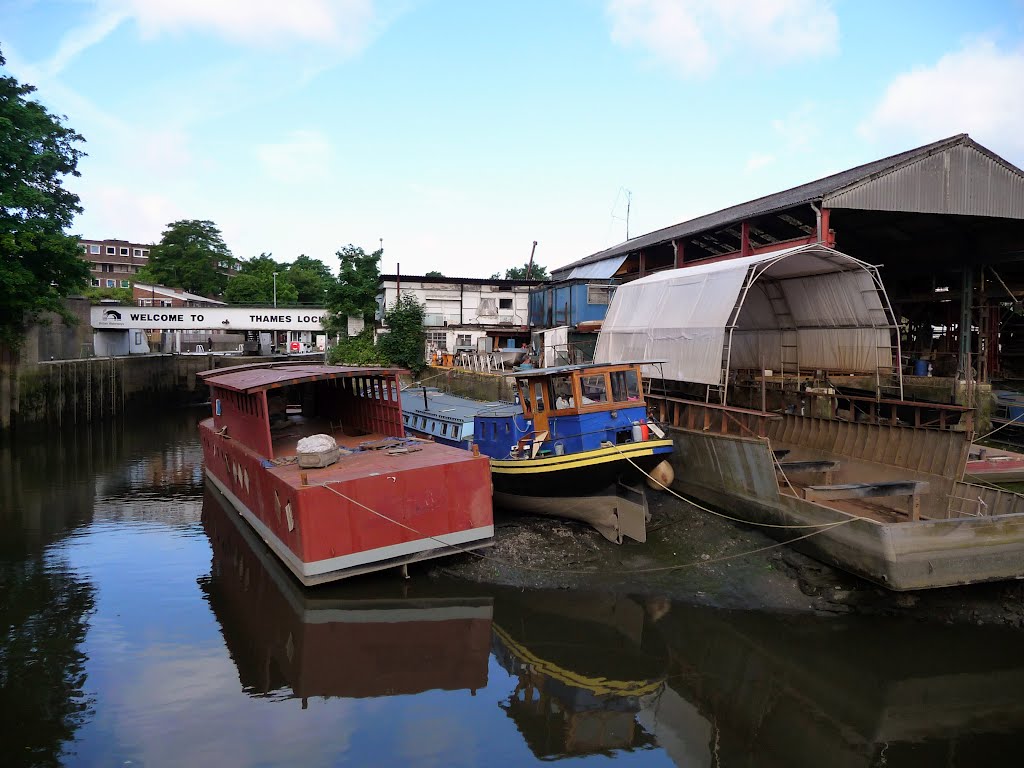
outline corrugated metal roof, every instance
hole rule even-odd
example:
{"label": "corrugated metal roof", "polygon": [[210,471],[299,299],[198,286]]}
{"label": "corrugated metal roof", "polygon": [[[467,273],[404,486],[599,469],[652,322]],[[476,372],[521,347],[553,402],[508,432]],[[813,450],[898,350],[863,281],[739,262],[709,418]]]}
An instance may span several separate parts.
{"label": "corrugated metal roof", "polygon": [[240,366],[203,372],[198,375],[209,385],[248,394],[252,392],[320,380],[354,377],[361,375],[390,375],[408,372],[403,369],[397,368],[338,366],[307,364],[277,366],[270,364],[261,367],[257,364]]}
{"label": "corrugated metal roof", "polygon": [[[803,204],[823,200],[831,207],[870,208],[878,210],[916,211],[918,208],[894,206],[925,205],[934,193],[930,187],[938,182],[934,167],[957,167],[958,162],[968,168],[962,173],[956,172],[948,177],[956,180],[954,193],[958,206],[972,215],[998,216],[1024,219],[1024,172],[1004,159],[973,141],[966,133],[843,171],[803,185],[734,206],[640,236],[552,271],[554,279],[562,279],[567,272],[579,266],[635,252],[653,245],[718,229],[758,216],[782,211]],[[875,185],[879,178],[915,165],[919,167]],[[842,192],[861,190],[842,204],[836,202]],[[997,200],[999,194],[1005,194],[1005,199]]]}
{"label": "corrugated metal roof", "polygon": [[1018,171],[999,162],[969,143],[950,147],[943,152],[926,156],[825,196],[824,204],[831,208],[847,208],[939,214],[969,215],[1008,218],[1024,218],[1024,176]]}

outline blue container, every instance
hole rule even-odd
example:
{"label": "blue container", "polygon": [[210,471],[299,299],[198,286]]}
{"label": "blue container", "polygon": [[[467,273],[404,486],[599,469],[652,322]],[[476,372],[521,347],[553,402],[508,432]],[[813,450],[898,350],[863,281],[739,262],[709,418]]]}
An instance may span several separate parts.
{"label": "blue container", "polygon": [[929,361],[922,359],[920,359],[914,362],[914,376],[927,376],[928,374]]}

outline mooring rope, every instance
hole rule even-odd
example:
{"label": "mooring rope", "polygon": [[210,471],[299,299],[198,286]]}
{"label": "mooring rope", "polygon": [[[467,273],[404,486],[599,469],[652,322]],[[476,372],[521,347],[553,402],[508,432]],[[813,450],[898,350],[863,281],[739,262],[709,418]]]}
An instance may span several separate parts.
{"label": "mooring rope", "polygon": [[[719,563],[779,548],[860,519],[855,517],[822,526],[815,526],[818,530],[782,542],[778,542],[751,550],[715,558],[707,558],[676,565],[635,569],[610,570],[551,568],[531,566],[480,553],[479,551],[447,542],[436,536],[426,534],[412,527],[374,509],[332,487],[332,483],[317,484],[376,516],[423,538],[431,540],[465,554],[512,568],[533,572],[582,575],[593,575],[600,572],[622,575],[645,574],[674,571],[695,566]],[[693,503],[686,499],[679,497],[689,503]]]}
{"label": "mooring rope", "polygon": [[983,435],[975,438],[973,442],[978,442],[987,438],[1004,428],[1013,424],[1024,418],[1024,412],[1016,417]]}
{"label": "mooring rope", "polygon": [[798,529],[817,528],[828,529],[855,520],[866,519],[855,515],[849,520],[838,521],[829,523],[798,525],[787,525],[756,522],[731,516],[704,506],[693,500],[681,495],[645,471],[615,445],[617,451],[640,472],[670,494],[687,503],[713,515],[735,522],[741,523],[746,525],[782,529]]}

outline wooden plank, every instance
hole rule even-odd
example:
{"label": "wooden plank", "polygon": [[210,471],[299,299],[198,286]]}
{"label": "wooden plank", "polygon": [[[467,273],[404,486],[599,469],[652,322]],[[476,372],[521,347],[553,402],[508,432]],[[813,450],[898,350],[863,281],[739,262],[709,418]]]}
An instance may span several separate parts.
{"label": "wooden plank", "polygon": [[838,469],[841,463],[834,460],[803,460],[801,461],[790,461],[778,462],[778,466],[787,471],[822,471]]}
{"label": "wooden plank", "polygon": [[805,498],[809,500],[836,500],[909,495],[915,496],[929,492],[929,483],[925,481],[886,481],[874,483],[851,483],[832,485],[808,486],[805,490]]}

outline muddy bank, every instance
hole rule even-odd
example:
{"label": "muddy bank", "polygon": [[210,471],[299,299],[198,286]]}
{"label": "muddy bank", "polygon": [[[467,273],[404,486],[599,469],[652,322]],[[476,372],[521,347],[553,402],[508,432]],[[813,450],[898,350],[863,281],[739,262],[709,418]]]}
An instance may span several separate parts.
{"label": "muddy bank", "polygon": [[1001,624],[1024,627],[1024,582],[1005,582],[897,594],[803,556],[756,530],[715,516],[665,494],[648,492],[652,515],[647,543],[611,544],[584,524],[539,517],[522,516],[496,509],[497,544],[487,552],[487,559],[463,557],[437,566],[442,573],[477,582],[516,587],[603,590],[613,593],[664,597],[690,604],[726,608],[826,614],[887,615],[956,624]]}

